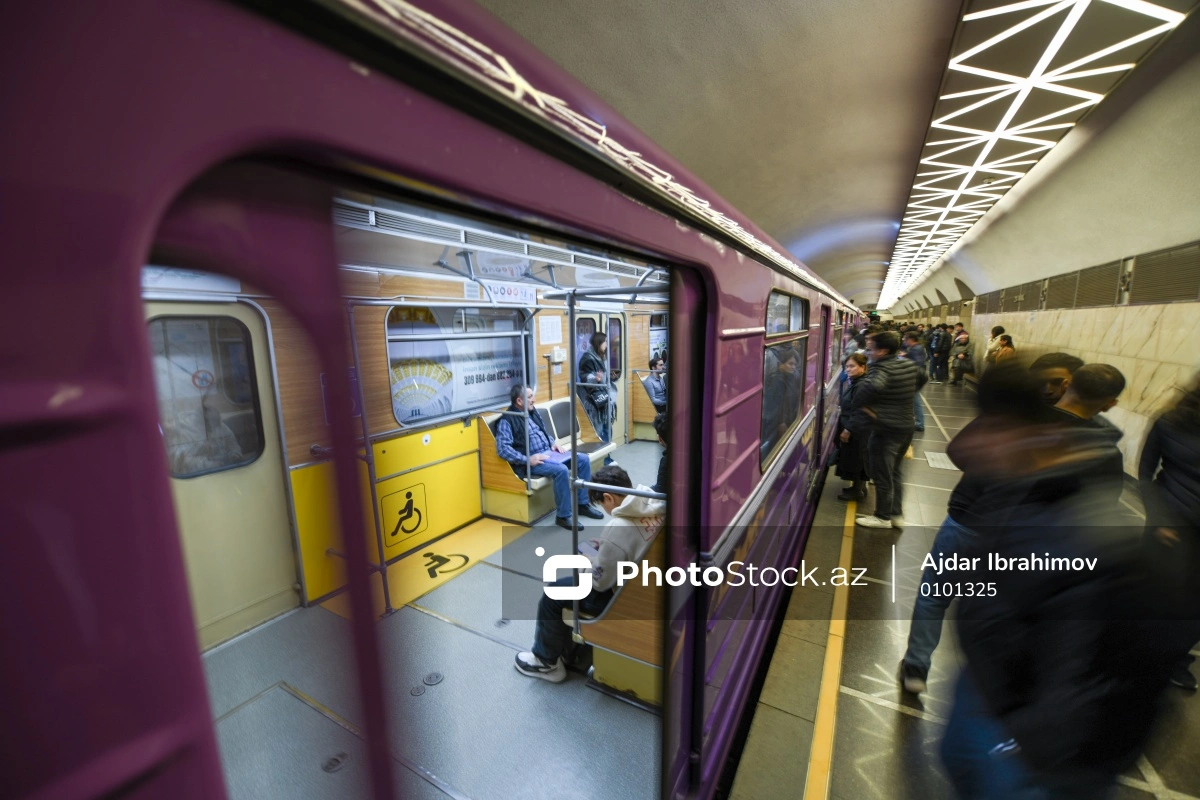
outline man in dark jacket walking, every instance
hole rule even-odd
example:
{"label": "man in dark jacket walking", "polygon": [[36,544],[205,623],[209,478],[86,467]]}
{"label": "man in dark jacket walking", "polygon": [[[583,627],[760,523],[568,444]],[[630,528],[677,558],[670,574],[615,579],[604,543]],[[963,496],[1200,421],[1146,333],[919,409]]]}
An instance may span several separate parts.
{"label": "man in dark jacket walking", "polygon": [[876,488],[875,514],[856,517],[856,524],[871,528],[902,528],[902,464],[913,437],[915,425],[914,406],[915,396],[922,382],[920,368],[909,359],[897,357],[900,346],[899,336],[892,332],[881,332],[868,340],[867,355],[871,365],[860,389],[859,402],[865,413],[873,419],[872,430],[868,443],[868,471]]}

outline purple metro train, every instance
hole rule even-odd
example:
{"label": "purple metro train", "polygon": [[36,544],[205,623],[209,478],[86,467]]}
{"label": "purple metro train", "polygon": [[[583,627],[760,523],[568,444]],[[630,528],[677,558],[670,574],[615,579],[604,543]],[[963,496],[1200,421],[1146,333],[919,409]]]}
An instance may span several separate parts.
{"label": "purple metro train", "polygon": [[[226,797],[163,447],[140,275],[149,262],[223,273],[276,299],[308,336],[323,374],[344,376],[351,361],[331,207],[333,185],[399,197],[450,213],[533,230],[666,265],[670,278],[670,396],[669,441],[669,564],[722,566],[735,559],[778,568],[798,563],[833,440],[844,333],[861,313],[610,109],[504,27],[464,0],[318,0],[233,3],[222,0],[128,0],[122,3],[6,4],[1,12],[0,226],[6,253],[0,343],[0,507],[6,535],[2,574],[9,607],[0,632],[0,760],[8,766],[4,796],[17,798]],[[784,588],[744,586],[736,589],[675,588],[666,606],[659,780],[662,797],[710,797],[721,775]],[[389,797],[393,787],[380,639],[374,626],[367,540],[349,535],[344,542],[353,645],[346,657],[361,704],[372,797]],[[326,396],[340,529],[364,530],[351,381],[330,380]],[[787,390],[771,391],[771,377],[792,374]]]}

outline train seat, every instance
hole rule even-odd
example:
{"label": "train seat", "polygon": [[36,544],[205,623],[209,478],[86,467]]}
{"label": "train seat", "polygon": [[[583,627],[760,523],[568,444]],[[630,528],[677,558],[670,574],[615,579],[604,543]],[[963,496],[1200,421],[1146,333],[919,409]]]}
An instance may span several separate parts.
{"label": "train seat", "polygon": [[[497,413],[482,416],[484,425],[480,427],[480,459],[481,463],[484,515],[530,524],[555,509],[552,487],[548,478],[532,478],[527,490],[525,479],[518,477],[512,465],[500,458],[496,450],[495,424],[502,416]],[[540,413],[548,433],[554,438],[554,443],[564,450],[570,447],[569,397],[538,404],[535,410]],[[586,415],[580,414],[577,406],[578,433],[577,446],[580,451],[587,453],[594,469],[616,447],[611,443],[601,442]]]}
{"label": "train seat", "polygon": [[[593,647],[593,680],[609,688],[635,696],[640,700],[654,704],[661,704],[661,687],[664,601],[666,589],[652,585],[644,587],[639,579],[617,588],[612,600],[600,615],[593,617],[581,614],[580,627],[581,641]],[[666,536],[659,535],[642,558],[652,566],[666,570]],[[564,624],[573,624],[573,617],[570,608],[563,611]]]}

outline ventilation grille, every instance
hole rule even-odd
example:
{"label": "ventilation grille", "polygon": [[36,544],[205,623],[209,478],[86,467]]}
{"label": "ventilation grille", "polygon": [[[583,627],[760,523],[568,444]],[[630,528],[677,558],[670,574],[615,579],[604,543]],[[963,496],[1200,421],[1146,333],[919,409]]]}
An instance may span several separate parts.
{"label": "ventilation grille", "polygon": [[1117,299],[1118,287],[1122,264],[1118,261],[1078,271],[1078,285],[1074,308],[1083,308],[1116,305]]}
{"label": "ventilation grille", "polygon": [[523,243],[504,237],[471,231],[465,231],[464,235],[466,244],[471,246],[485,248],[492,250],[525,255],[525,247]]}
{"label": "ventilation grille", "polygon": [[1012,287],[1001,291],[1000,308],[1001,313],[1013,312],[1018,310],[1020,291],[1020,287]]}
{"label": "ventilation grille", "polygon": [[417,219],[375,211],[375,224],[378,228],[412,235],[443,242],[461,243],[460,230],[455,227]]}
{"label": "ventilation grille", "polygon": [[1041,306],[1042,294],[1042,281],[1037,281],[1023,285],[1020,289],[1021,294],[1019,304],[1019,310],[1024,311],[1039,310]]}
{"label": "ventilation grille", "polygon": [[1070,309],[1074,307],[1079,275],[1078,271],[1049,278],[1044,307],[1046,309]]}
{"label": "ventilation grille", "polygon": [[1189,245],[1140,256],[1135,261],[1133,279],[1129,299],[1129,303],[1159,303],[1200,299],[1200,242]]}
{"label": "ventilation grille", "polygon": [[334,219],[335,223],[345,225],[370,226],[371,222],[371,214],[370,210],[362,208],[349,206],[344,206],[339,204],[334,206]]}
{"label": "ventilation grille", "polygon": [[549,260],[566,261],[570,260],[569,255],[564,251],[559,250],[555,248],[530,243],[526,246],[528,255],[535,258],[540,258]]}
{"label": "ventilation grille", "polygon": [[608,262],[608,270],[614,273],[630,276],[636,276],[640,274],[640,271],[631,266],[613,262]]}
{"label": "ventilation grille", "polygon": [[574,257],[574,262],[580,265],[603,269],[607,267],[608,263],[603,259],[580,255],[576,254]]}

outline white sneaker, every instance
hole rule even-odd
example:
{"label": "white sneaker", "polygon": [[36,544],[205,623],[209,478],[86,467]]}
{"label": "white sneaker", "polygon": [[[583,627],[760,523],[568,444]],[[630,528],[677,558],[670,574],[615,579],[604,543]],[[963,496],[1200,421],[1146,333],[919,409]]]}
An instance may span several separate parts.
{"label": "white sneaker", "polygon": [[893,523],[889,520],[872,516],[862,516],[856,517],[856,524],[863,527],[870,528],[891,528]]}
{"label": "white sneaker", "polygon": [[890,521],[892,527],[898,530],[903,530],[904,526],[904,521],[902,517],[898,516],[893,516]]}
{"label": "white sneaker", "polygon": [[561,658],[557,659],[553,665],[548,665],[530,651],[522,651],[515,656],[514,667],[523,674],[556,683],[562,682],[566,677],[566,670]]}

